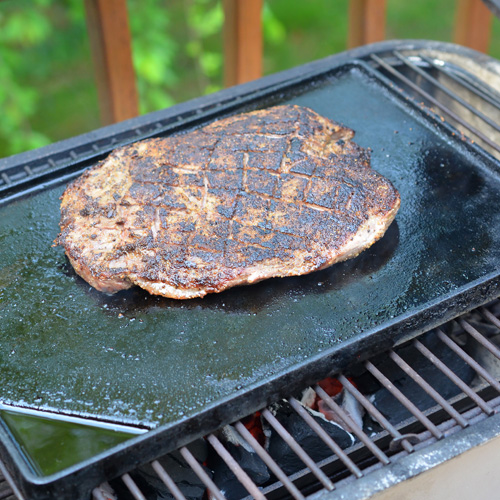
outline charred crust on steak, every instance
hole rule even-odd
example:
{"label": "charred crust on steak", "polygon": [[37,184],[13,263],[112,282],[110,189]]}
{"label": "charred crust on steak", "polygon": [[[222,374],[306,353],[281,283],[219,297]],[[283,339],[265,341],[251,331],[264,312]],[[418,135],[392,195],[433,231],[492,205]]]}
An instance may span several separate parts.
{"label": "charred crust on steak", "polygon": [[382,236],[396,214],[400,203],[399,195],[390,182],[370,168],[370,152],[352,141],[355,132],[302,107],[287,105],[228,117],[196,130],[170,137],[149,139],[117,149],[69,185],[61,198],[61,232],[55,243],[62,245],[77,273],[97,289],[110,293],[137,285],[153,293],[175,298],[193,298],[268,278],[306,274],[355,256]]}

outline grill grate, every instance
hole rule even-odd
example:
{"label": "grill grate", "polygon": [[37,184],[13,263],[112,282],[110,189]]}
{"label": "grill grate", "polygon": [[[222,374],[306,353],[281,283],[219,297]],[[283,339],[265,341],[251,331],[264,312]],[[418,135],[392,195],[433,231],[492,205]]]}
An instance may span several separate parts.
{"label": "grill grate", "polygon": [[[353,446],[343,449],[324,431],[304,408],[297,394],[286,399],[293,410],[319,437],[331,454],[321,461],[314,461],[274,415],[272,406],[258,409],[263,420],[286,442],[303,464],[303,469],[293,474],[285,473],[268,451],[248,430],[243,419],[231,424],[240,439],[251,449],[275,476],[276,481],[263,487],[258,486],[232,456],[217,432],[204,437],[208,447],[218,455],[252,498],[303,498],[332,491],[402,459],[497,413],[500,409],[500,386],[497,375],[471,357],[470,344],[482,349],[493,359],[500,359],[500,350],[489,338],[490,332],[500,333],[500,300],[490,304],[426,334],[426,340],[430,338],[462,359],[476,374],[475,385],[463,380],[421,337],[367,361],[356,369],[387,390],[411,416],[399,422],[391,422],[357,386],[346,372],[334,374],[349,395],[362,407],[373,423],[371,430],[361,426],[319,385],[312,387],[313,394],[329,408],[358,440]],[[455,65],[421,53],[404,54],[395,50],[378,55],[370,53],[366,58],[377,76],[427,110],[435,120],[451,126],[494,156],[500,158],[500,97],[492,87]],[[63,166],[107,153],[120,144],[152,135],[175,130],[177,119],[160,118],[130,129],[111,128],[98,142],[75,143],[75,147],[45,154],[35,159],[28,159],[21,169],[0,164],[0,192],[59,170]],[[141,500],[150,497],[136,478],[134,470],[109,483],[102,484],[92,492],[94,500]],[[454,384],[458,392],[451,398],[441,395],[438,387],[423,377],[404,352],[410,345],[433,367]],[[392,373],[385,373],[387,359],[432,398],[434,405],[425,409],[419,408],[413,398],[398,387]],[[180,455],[214,498],[221,499],[227,498],[188,446],[178,449]],[[176,483],[171,472],[162,465],[162,458],[149,464],[156,480],[163,484],[175,499],[186,499]],[[15,496],[0,472],[0,499],[15,500]],[[200,118],[214,107],[209,104],[197,112]],[[224,107],[241,104],[241,99],[236,102],[225,102]],[[191,118],[180,114],[178,120]]]}
{"label": "grill grate", "polygon": [[495,157],[500,159],[500,94],[482,80],[473,78],[471,74],[454,65],[421,53],[407,56],[396,50],[384,58],[372,53],[369,58],[379,74],[386,76],[397,85],[400,92],[407,96],[411,96],[430,110],[436,119],[450,124],[466,136],[472,142],[476,142]]}

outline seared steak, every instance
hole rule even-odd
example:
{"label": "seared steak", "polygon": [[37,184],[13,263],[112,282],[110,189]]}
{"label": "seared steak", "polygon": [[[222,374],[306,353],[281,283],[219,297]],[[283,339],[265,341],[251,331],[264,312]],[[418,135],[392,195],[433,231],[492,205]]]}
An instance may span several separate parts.
{"label": "seared steak", "polygon": [[199,297],[238,285],[253,283],[267,278],[306,274],[355,256],[382,236],[395,216],[400,204],[399,194],[390,182],[370,168],[368,153],[352,141],[353,131],[318,115],[310,109],[296,106],[279,106],[273,108],[229,117],[182,135],[146,140],[117,149],[67,187],[62,197],[61,232],[58,239],[77,273],[98,290],[111,293],[137,285],[152,293],[179,299]]}

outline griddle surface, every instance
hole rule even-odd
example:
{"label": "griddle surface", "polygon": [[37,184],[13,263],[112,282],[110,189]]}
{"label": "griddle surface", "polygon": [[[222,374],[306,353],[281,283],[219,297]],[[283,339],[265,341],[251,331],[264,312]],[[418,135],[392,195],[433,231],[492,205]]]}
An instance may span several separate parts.
{"label": "griddle surface", "polygon": [[435,127],[358,68],[337,76],[324,77],[313,86],[292,87],[261,102],[260,106],[289,102],[306,106],[357,131],[355,141],[372,149],[372,167],[392,181],[401,194],[402,208],[384,238],[355,259],[304,277],[271,280],[193,301],[177,301],[151,296],[137,288],[110,297],[94,290],[76,275],[60,249],[51,246],[58,232],[60,186],[0,207],[0,401],[152,426],[176,421],[232,394],[273,377],[310,358],[366,335],[366,331],[379,336],[385,325],[403,315],[424,310],[426,305],[498,271],[500,260],[500,183],[498,174],[482,156],[471,153],[460,140]]}

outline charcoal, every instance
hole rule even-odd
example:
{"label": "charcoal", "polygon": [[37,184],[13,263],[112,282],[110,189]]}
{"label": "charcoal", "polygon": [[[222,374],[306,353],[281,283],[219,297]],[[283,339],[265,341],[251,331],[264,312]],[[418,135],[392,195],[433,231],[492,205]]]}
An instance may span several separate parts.
{"label": "charcoal", "polygon": [[[321,439],[315,432],[293,409],[288,403],[283,402],[273,408],[276,417],[283,426],[314,461],[318,462],[328,457],[334,455],[332,451]],[[272,430],[269,441],[269,453],[288,476],[306,467],[302,461],[274,430]],[[342,449],[347,448],[354,444],[354,437],[337,424],[326,420],[316,412],[308,410],[314,419]]]}
{"label": "charcoal", "polygon": [[[161,457],[158,461],[170,476],[187,500],[202,500],[206,491],[206,487],[187,463],[178,450]],[[170,491],[156,473],[150,464],[146,464],[135,469],[130,475],[141,491],[147,500],[173,500],[174,498]],[[199,462],[205,462],[207,454],[207,446],[204,440],[198,440],[187,446],[191,452]],[[136,500],[121,480],[117,479],[109,483],[120,500]],[[205,471],[211,476],[211,472],[204,466]]]}
{"label": "charcoal", "polygon": [[[397,351],[399,355],[421,376],[447,400],[462,392],[452,381],[411,345]],[[410,376],[405,374],[401,369],[390,360],[377,366],[389,378],[394,385],[416,405],[419,410],[424,411],[436,405],[435,400],[424,391]],[[474,377],[475,373],[471,367],[438,339],[434,332],[430,332],[419,339],[422,343],[466,383],[470,384]],[[401,405],[386,388],[382,387],[373,394],[371,399],[376,408],[393,424],[403,422],[414,415]]]}

